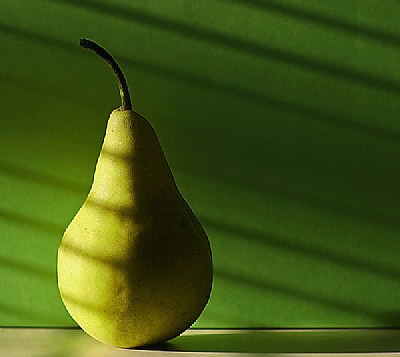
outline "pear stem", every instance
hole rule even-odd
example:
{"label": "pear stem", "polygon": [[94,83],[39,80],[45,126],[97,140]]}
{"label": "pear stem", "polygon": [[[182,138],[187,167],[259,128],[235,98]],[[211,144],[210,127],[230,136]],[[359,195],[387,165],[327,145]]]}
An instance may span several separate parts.
{"label": "pear stem", "polygon": [[132,110],[132,106],[129,92],[127,84],[124,76],[122,71],[117,63],[113,58],[106,50],[96,43],[90,40],[86,39],[80,39],[79,45],[84,48],[89,49],[93,51],[101,57],[109,64],[117,78],[121,99],[122,105],[121,110]]}

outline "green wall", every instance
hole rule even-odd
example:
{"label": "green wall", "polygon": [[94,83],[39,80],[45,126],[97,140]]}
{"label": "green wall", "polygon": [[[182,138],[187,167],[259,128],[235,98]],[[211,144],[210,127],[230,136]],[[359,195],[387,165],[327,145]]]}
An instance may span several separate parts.
{"label": "green wall", "polygon": [[76,45],[82,36],[105,46],[122,65],[130,86],[134,109],[147,117],[156,130],[181,191],[202,222],[212,244],[215,266],[215,280],[211,300],[195,327],[365,327],[400,326],[400,6],[397,0],[273,0],[155,0],[80,0],[26,1],[2,0],[0,6],[0,326],[73,326],[59,298],[56,282],[56,253],[63,231],[87,195],[109,112],[119,106],[118,90],[112,72],[94,55]]}

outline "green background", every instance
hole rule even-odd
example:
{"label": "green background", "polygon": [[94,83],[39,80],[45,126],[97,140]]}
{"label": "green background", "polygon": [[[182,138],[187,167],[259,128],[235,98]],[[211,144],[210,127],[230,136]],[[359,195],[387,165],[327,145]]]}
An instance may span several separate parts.
{"label": "green background", "polygon": [[38,1],[1,0],[0,8],[0,326],[69,326],[74,324],[61,303],[56,284],[56,252],[64,230],[88,193],[109,112],[120,105],[116,83],[111,71],[98,57],[76,45],[82,36],[99,42],[117,58],[129,82],[134,108],[148,119],[156,130],[182,194],[198,216],[210,238],[215,262],[215,279],[211,300],[195,327],[379,327],[400,326],[400,120],[400,3],[396,0],[282,0],[278,1],[246,0],[164,0]]}

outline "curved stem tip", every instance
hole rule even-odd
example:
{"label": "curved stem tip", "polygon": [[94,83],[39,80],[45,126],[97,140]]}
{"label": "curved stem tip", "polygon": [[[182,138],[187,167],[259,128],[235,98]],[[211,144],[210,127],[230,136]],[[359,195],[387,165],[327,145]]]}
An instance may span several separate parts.
{"label": "curved stem tip", "polygon": [[117,63],[113,58],[106,50],[96,43],[90,40],[86,39],[80,39],[79,45],[84,48],[89,49],[93,51],[101,57],[109,64],[117,78],[118,82],[122,105],[121,110],[132,110],[132,106],[129,92],[127,84],[124,76],[121,69]]}

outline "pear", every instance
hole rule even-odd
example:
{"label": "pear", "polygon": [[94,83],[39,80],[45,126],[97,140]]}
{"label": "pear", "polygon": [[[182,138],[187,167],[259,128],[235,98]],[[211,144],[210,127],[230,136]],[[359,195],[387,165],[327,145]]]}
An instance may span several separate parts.
{"label": "pear", "polygon": [[57,268],[58,286],[62,300],[69,314],[86,333],[101,342],[119,347],[130,348],[163,342],[179,335],[193,324],[201,314],[208,301],[211,292],[213,271],[210,244],[206,234],[192,211],[179,192],[155,132],[147,120],[132,110],[127,86],[121,70],[108,52],[94,42],[82,39],[79,45],[94,51],[109,63],[117,76],[123,105],[112,112],[108,120],[105,136],[96,166],[92,185],[85,201],[65,231],[58,252]]}

